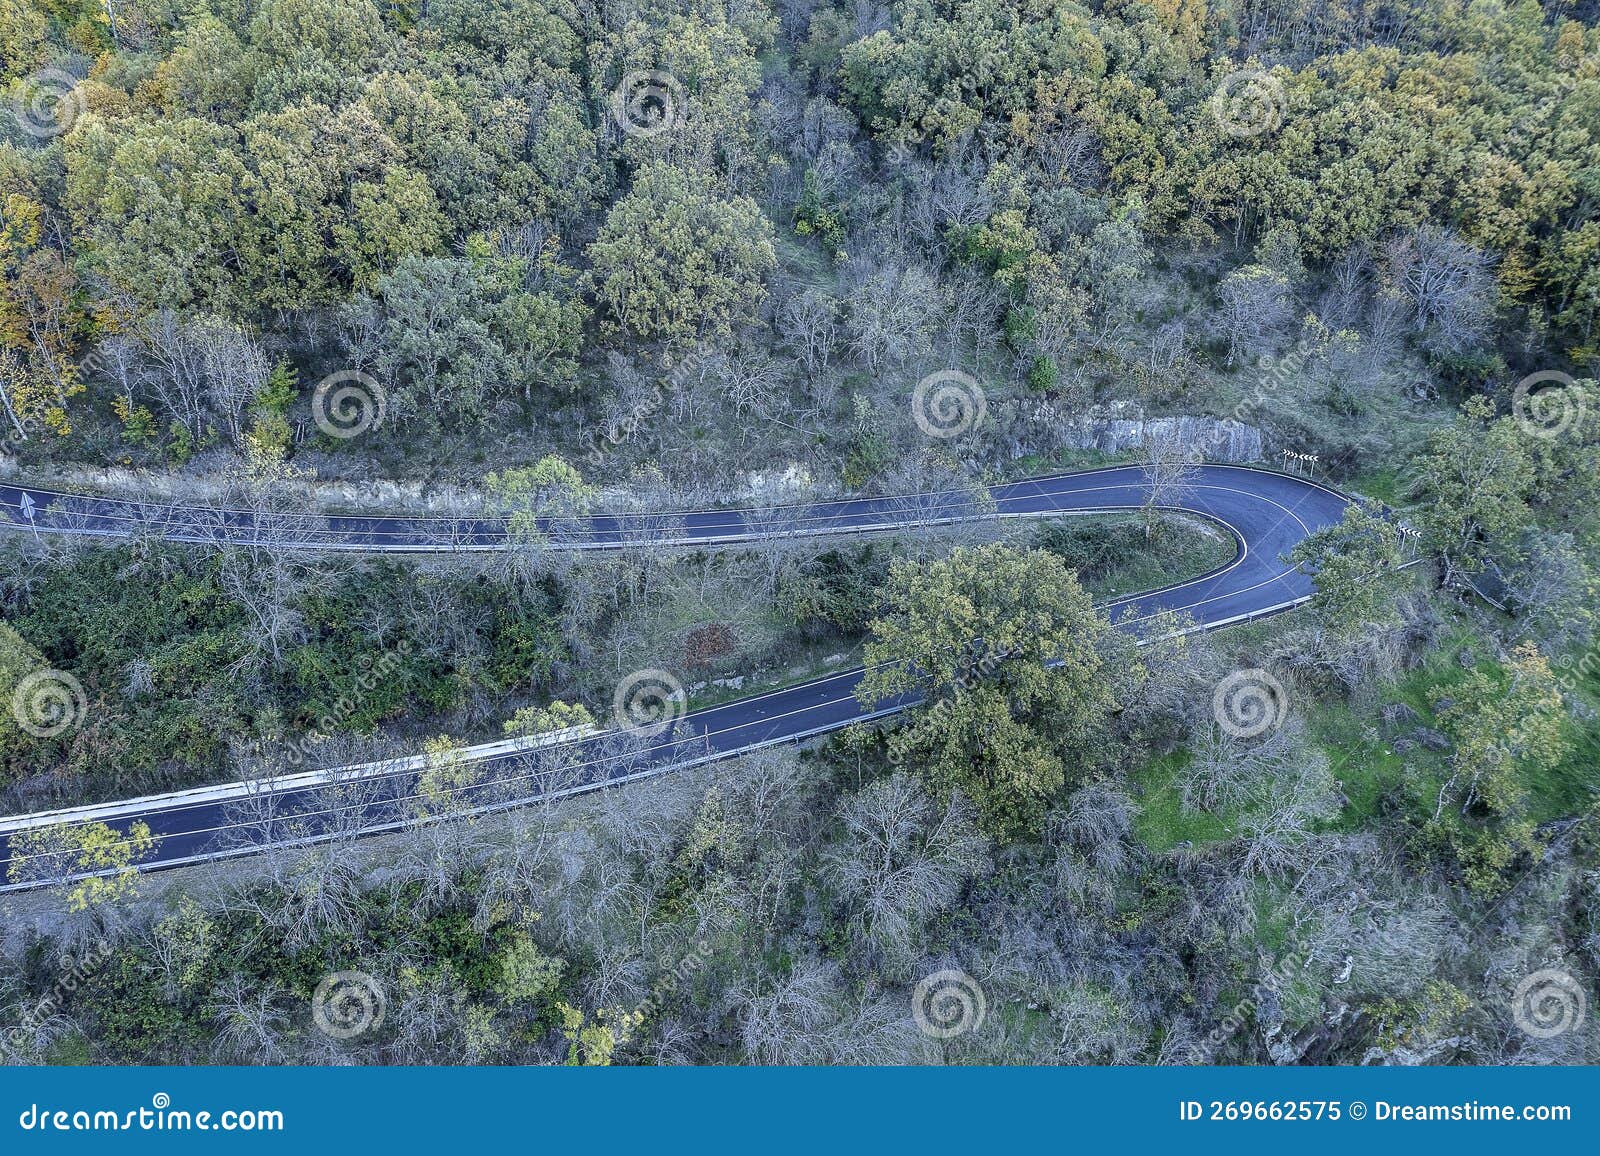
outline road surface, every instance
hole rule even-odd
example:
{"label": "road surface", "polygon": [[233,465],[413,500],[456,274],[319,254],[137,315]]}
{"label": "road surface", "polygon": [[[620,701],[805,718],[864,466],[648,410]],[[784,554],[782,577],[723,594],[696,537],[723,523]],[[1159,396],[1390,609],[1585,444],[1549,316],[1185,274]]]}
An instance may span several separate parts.
{"label": "road surface", "polygon": [[[160,840],[143,868],[156,869],[257,852],[267,847],[373,833],[430,819],[441,807],[418,793],[419,758],[289,776],[269,784],[229,784],[112,803],[0,818],[0,891],[39,885],[35,879],[11,879],[10,836],[22,828],[102,821],[119,830],[143,821]],[[532,750],[508,741],[464,748],[461,755],[475,764],[477,785],[450,798],[451,810],[491,811],[560,797],[826,733],[857,721],[892,714],[918,701],[910,696],[864,708],[854,697],[859,668],[687,714],[661,734],[613,729]],[[598,516],[581,524],[549,527],[552,548],[592,550],[729,543],[759,538],[868,532],[989,517],[1044,517],[1140,509],[1149,493],[1143,471],[1133,466],[1047,476],[993,487],[991,508],[977,508],[967,494],[842,500],[748,511],[732,510],[629,517]],[[1185,612],[1202,631],[1287,610],[1311,597],[1310,579],[1283,559],[1307,535],[1339,520],[1351,499],[1308,480],[1246,467],[1206,465],[1169,508],[1202,515],[1228,528],[1240,545],[1234,561],[1202,577],[1103,604],[1116,626],[1137,633],[1160,611]],[[402,553],[507,549],[504,528],[492,520],[381,516],[261,515],[0,486],[0,514],[22,532],[118,537],[150,532],[176,541]]]}

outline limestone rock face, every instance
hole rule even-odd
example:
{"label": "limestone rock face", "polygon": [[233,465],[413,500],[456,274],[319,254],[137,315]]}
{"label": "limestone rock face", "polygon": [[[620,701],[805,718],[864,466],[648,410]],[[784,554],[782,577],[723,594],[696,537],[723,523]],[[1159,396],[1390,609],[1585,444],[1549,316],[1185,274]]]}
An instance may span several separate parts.
{"label": "limestone rock face", "polygon": [[[1030,415],[1032,425],[1049,424],[1056,445],[1079,450],[1095,449],[1112,455],[1139,451],[1147,436],[1175,434],[1183,446],[1204,461],[1231,463],[1259,462],[1264,457],[1263,433],[1259,428],[1237,420],[1195,415],[1148,417],[1140,405],[1131,401],[1099,405],[1075,414],[1060,413],[1046,402]],[[1021,446],[1015,456],[1037,451],[1037,446]]]}

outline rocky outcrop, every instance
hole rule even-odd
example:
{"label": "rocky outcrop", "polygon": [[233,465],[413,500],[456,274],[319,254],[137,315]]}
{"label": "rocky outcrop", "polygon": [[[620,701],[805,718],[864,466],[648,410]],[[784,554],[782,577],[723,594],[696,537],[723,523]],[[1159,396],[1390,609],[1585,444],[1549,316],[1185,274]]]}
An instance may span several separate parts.
{"label": "rocky outcrop", "polygon": [[[185,471],[175,472],[68,464],[22,469],[15,457],[0,454],[0,478],[25,481],[42,486],[158,501],[208,503],[222,500],[229,493],[225,479],[204,469],[205,463],[198,461]],[[446,514],[471,513],[481,510],[481,502],[471,489],[434,485],[418,481],[354,481],[310,479],[289,484],[302,493],[308,507],[327,511],[390,510]]]}
{"label": "rocky outcrop", "polygon": [[[1114,402],[1074,413],[1061,412],[1055,404],[1041,403],[1029,416],[1032,426],[1048,425],[1058,447],[1082,450],[1094,449],[1110,454],[1137,452],[1150,434],[1175,434],[1180,443],[1202,461],[1241,463],[1260,461],[1265,456],[1262,430],[1237,420],[1192,415],[1149,417],[1137,402]],[[1014,457],[1037,451],[1023,447]]]}
{"label": "rocky outcrop", "polygon": [[1404,702],[1396,702],[1385,705],[1382,709],[1381,716],[1386,727],[1391,728],[1419,723],[1421,718],[1417,711]]}
{"label": "rocky outcrop", "polygon": [[790,462],[788,465],[761,471],[748,471],[743,474],[733,498],[741,503],[790,502],[817,496],[822,489],[805,465]]}
{"label": "rocky outcrop", "polygon": [[1452,749],[1453,744],[1447,735],[1437,730],[1425,727],[1419,727],[1412,731],[1409,737],[1429,750],[1436,752],[1445,752]]}

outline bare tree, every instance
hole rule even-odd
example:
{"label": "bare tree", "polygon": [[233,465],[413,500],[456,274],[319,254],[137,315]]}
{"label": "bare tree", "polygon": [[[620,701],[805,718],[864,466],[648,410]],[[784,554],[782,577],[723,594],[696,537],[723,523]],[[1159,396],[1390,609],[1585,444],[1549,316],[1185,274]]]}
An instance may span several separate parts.
{"label": "bare tree", "polygon": [[1218,287],[1219,307],[1216,322],[1218,330],[1228,343],[1227,365],[1232,366],[1270,350],[1280,341],[1293,317],[1294,304],[1290,283],[1282,273],[1259,265],[1247,265],[1229,274]]}
{"label": "bare tree", "polygon": [[238,327],[222,323],[208,323],[198,326],[193,340],[198,344],[206,380],[207,407],[220,418],[234,446],[243,446],[246,419],[251,406],[271,373],[271,366],[261,345]]}
{"label": "bare tree", "polygon": [[286,1063],[292,1059],[285,1040],[288,1018],[279,1003],[284,993],[275,982],[259,983],[234,974],[224,981],[213,997],[212,1014],[219,1030],[215,1042],[216,1049],[230,1059],[253,1065],[268,1065]]}
{"label": "bare tree", "polygon": [[885,519],[899,526],[938,526],[939,541],[926,534],[917,537],[916,549],[939,550],[952,538],[965,540],[984,537],[994,532],[997,507],[987,487],[965,474],[953,460],[937,450],[908,452],[899,456],[883,476],[882,483],[888,492],[883,500],[887,508]]}
{"label": "bare tree", "polygon": [[1371,253],[1367,245],[1358,243],[1347,248],[1330,263],[1328,271],[1329,285],[1319,304],[1319,314],[1330,327],[1337,329],[1353,326],[1361,320],[1372,291],[1375,271]]}
{"label": "bare tree", "polygon": [[1573,643],[1587,647],[1596,631],[1595,601],[1600,582],[1570,533],[1533,531],[1523,545],[1520,562],[1507,573],[1508,599],[1518,616],[1526,620],[1543,643],[1547,653],[1559,653]]}
{"label": "bare tree", "polygon": [[309,553],[308,549],[324,544],[328,534],[327,519],[305,510],[305,494],[296,484],[298,474],[280,462],[251,458],[236,461],[227,475],[227,486],[206,519],[208,536],[218,545],[218,571],[223,590],[249,613],[251,649],[243,662],[252,665],[265,660],[274,668],[282,666],[286,649],[303,637],[304,625],[299,602],[314,581],[337,581],[337,570],[349,564],[342,555]]}
{"label": "bare tree", "polygon": [[1183,442],[1181,424],[1171,419],[1156,419],[1145,422],[1141,452],[1141,464],[1147,489],[1143,507],[1146,538],[1154,537],[1160,526],[1160,508],[1179,506],[1198,480],[1199,474],[1193,451]]}
{"label": "bare tree", "polygon": [[1055,185],[1084,189],[1098,188],[1106,176],[1102,141],[1094,130],[1080,123],[1060,123],[1048,130],[1034,134],[1033,148],[1041,169]]}
{"label": "bare tree", "polygon": [[141,367],[141,384],[156,400],[171,420],[181,425],[197,438],[202,433],[206,408],[207,384],[203,351],[192,338],[192,330],[173,311],[164,309],[140,319],[135,329],[144,363]]}
{"label": "bare tree", "polygon": [[822,856],[823,873],[847,903],[849,927],[883,952],[893,970],[902,972],[916,960],[923,922],[955,901],[966,881],[986,866],[986,842],[974,825],[971,806],[957,794],[941,809],[914,779],[902,772],[874,783],[845,800],[838,813],[845,835]]}
{"label": "bare tree", "polygon": [[945,154],[931,167],[918,163],[907,167],[906,176],[909,187],[906,212],[909,240],[937,260],[942,260],[948,248],[950,230],[977,226],[988,220],[996,207],[995,194],[985,185],[985,164],[971,154],[971,150],[961,148]]}
{"label": "bare tree", "polygon": [[[235,445],[242,444],[245,420],[251,403],[270,374],[271,366],[260,343],[237,326],[212,316],[185,320],[170,310],[161,310],[140,319],[133,331],[138,344],[137,379],[170,418],[198,438],[203,433],[208,415],[220,421]],[[118,347],[118,357],[126,355],[126,347]]]}
{"label": "bare tree", "polygon": [[875,372],[886,364],[897,365],[928,352],[938,325],[948,311],[948,292],[935,269],[902,254],[879,257],[855,257],[847,264],[844,274],[848,310],[846,324],[851,349]]}
{"label": "bare tree", "polygon": [[756,990],[747,989],[734,997],[741,1006],[741,1035],[745,1055],[753,1063],[784,1065],[812,1061],[811,1038],[836,1017],[835,1005],[840,996],[840,977],[836,966],[810,955],[797,959],[786,975],[774,981],[758,979]]}
{"label": "bare tree", "polygon": [[839,318],[841,307],[837,299],[821,289],[809,288],[787,299],[779,313],[778,322],[781,336],[802,358],[809,373],[814,374],[826,369],[840,342]]}
{"label": "bare tree", "polygon": [[1303,870],[1315,857],[1309,850],[1320,837],[1314,833],[1316,825],[1336,812],[1338,795],[1326,756],[1319,751],[1306,751],[1270,780],[1270,787],[1256,792],[1255,804],[1240,820],[1246,844],[1241,869],[1245,876],[1263,873],[1281,875]]}
{"label": "bare tree", "polygon": [[1446,227],[1429,224],[1394,237],[1386,248],[1386,274],[1411,306],[1414,329],[1432,349],[1452,353],[1475,347],[1485,336],[1493,314],[1494,288],[1491,258]]}
{"label": "bare tree", "polygon": [[982,360],[992,349],[998,333],[998,322],[1004,307],[1003,293],[991,276],[976,269],[963,267],[949,278],[948,312],[943,330],[944,351],[948,364],[961,364],[974,357]]}
{"label": "bare tree", "polygon": [[1302,737],[1292,725],[1279,729],[1258,742],[1237,739],[1213,724],[1200,730],[1190,742],[1191,758],[1184,768],[1177,783],[1185,811],[1229,811],[1244,806],[1253,798],[1267,791],[1280,775],[1287,774],[1304,755]]}
{"label": "bare tree", "polygon": [[779,362],[761,351],[751,348],[743,348],[734,358],[723,358],[719,367],[718,378],[727,401],[732,404],[734,416],[741,416],[749,411],[771,421],[783,382],[783,372]]}

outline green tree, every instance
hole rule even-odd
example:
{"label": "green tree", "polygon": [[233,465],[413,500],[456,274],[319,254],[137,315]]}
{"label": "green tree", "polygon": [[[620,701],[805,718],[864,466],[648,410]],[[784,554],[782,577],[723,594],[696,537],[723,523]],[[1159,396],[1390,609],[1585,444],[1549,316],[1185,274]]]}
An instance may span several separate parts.
{"label": "green tree", "polygon": [[484,480],[486,490],[495,508],[507,518],[507,533],[514,542],[529,544],[545,541],[549,529],[558,532],[572,528],[573,523],[587,514],[596,494],[595,488],[586,483],[577,469],[558,455],[548,455],[529,467],[513,468],[487,475]]}
{"label": "green tree", "polygon": [[366,77],[389,47],[390,35],[374,0],[263,0],[255,8],[249,27],[250,48],[259,60],[254,98],[257,107],[274,110],[311,102],[333,108],[356,100]]}
{"label": "green tree", "polygon": [[[1455,745],[1450,762],[1451,775],[1438,792],[1432,827],[1455,847],[1470,886],[1485,890],[1495,888],[1502,872],[1519,851],[1535,849],[1534,827],[1526,811],[1531,786],[1561,763],[1572,749],[1559,681],[1534,643],[1521,643],[1494,674],[1474,669],[1460,685],[1434,691],[1435,706]],[[1485,825],[1472,822],[1475,816],[1487,819]],[[1454,805],[1457,814],[1446,813]]]}
{"label": "green tree", "polygon": [[642,1013],[626,1012],[613,1008],[602,1008],[592,1017],[579,1008],[563,1002],[557,1005],[561,1020],[563,1034],[569,1044],[567,1063],[572,1066],[609,1066],[617,1047],[625,1042],[642,1021]]}
{"label": "green tree", "polygon": [[252,75],[240,39],[228,25],[210,13],[198,12],[177,32],[174,50],[158,65],[151,83],[152,90],[158,90],[167,115],[174,117],[194,116],[214,121],[231,121],[242,115],[249,105]]}
{"label": "green tree", "polygon": [[928,702],[892,740],[897,755],[915,759],[941,797],[957,789],[972,800],[988,833],[1014,838],[1036,830],[1048,804],[1066,780],[1062,751],[1081,754],[1089,737],[1114,705],[1101,648],[1110,626],[1061,559],[1044,551],[994,545],[954,550],[947,560],[924,563],[903,560],[892,565],[883,596],[885,610],[871,625],[865,656],[867,671],[856,694],[868,706],[905,694],[920,694]]}
{"label": "green tree", "polygon": [[[1578,380],[1529,395],[1521,403],[1530,408],[1529,421],[1541,432],[1552,436],[1534,438],[1537,479],[1533,500],[1545,521],[1561,522],[1589,545],[1600,548],[1600,384],[1591,378]],[[1535,405],[1545,406],[1548,424],[1540,424]]]}
{"label": "green tree", "polygon": [[1491,557],[1513,562],[1519,539],[1532,524],[1533,514],[1528,502],[1535,480],[1534,460],[1527,440],[1510,417],[1490,421],[1492,407],[1486,398],[1477,397],[1465,404],[1461,416],[1450,426],[1431,435],[1426,450],[1418,462],[1410,494],[1418,501],[1416,517],[1427,543],[1443,559],[1446,586],[1481,572]]}
{"label": "green tree", "polygon": [[539,1003],[553,993],[559,984],[566,966],[562,959],[543,954],[526,929],[519,929],[514,938],[498,955],[499,977],[494,986],[495,993],[508,1002]]}
{"label": "green tree", "polygon": [[45,14],[27,0],[0,0],[0,84],[23,76],[44,62],[47,54],[49,35],[49,24]]}
{"label": "green tree", "polygon": [[712,175],[655,160],[639,171],[629,192],[615,203],[589,250],[594,293],[606,310],[611,327],[642,337],[686,341],[712,334],[730,334],[735,322],[751,317],[766,295],[765,279],[776,264],[773,228],[757,204],[748,197],[722,195]]}
{"label": "green tree", "polygon": [[1556,767],[1571,749],[1560,685],[1548,662],[1532,642],[1517,645],[1495,677],[1474,669],[1460,685],[1437,690],[1434,696],[1446,728],[1456,745],[1451,759],[1454,776],[1449,788],[1468,807],[1481,803],[1496,815],[1507,815],[1522,807],[1527,791],[1527,778]]}
{"label": "green tree", "polygon": [[372,295],[358,297],[345,314],[382,378],[392,383],[391,400],[401,418],[424,415],[443,426],[478,426],[516,390],[526,401],[568,389],[575,379],[578,350],[586,312],[566,274],[570,272],[547,254],[532,261],[499,256],[488,238],[476,234],[467,241],[465,257],[405,257],[375,282]]}
{"label": "green tree", "polygon": [[448,736],[440,735],[423,740],[424,762],[418,776],[413,806],[418,817],[447,816],[468,811],[476,801],[471,796],[471,789],[483,778],[483,764],[466,756],[459,745]]}
{"label": "green tree", "polygon": [[0,750],[9,754],[20,746],[32,741],[21,727],[16,712],[11,705],[18,684],[27,674],[45,669],[48,665],[42,654],[16,631],[9,623],[0,621]]}
{"label": "green tree", "polygon": [[1384,517],[1375,502],[1349,505],[1340,522],[1316,532],[1297,545],[1287,557],[1312,575],[1315,592],[1310,605],[1322,628],[1337,639],[1348,639],[1363,633],[1370,625],[1391,620],[1395,614],[1394,595],[1398,582],[1395,574],[1403,559],[1398,528]]}
{"label": "green tree", "polygon": [[556,699],[547,707],[525,707],[518,710],[511,719],[503,723],[503,733],[508,737],[530,737],[580,727],[592,727],[595,721],[590,711],[580,704],[570,704]]}
{"label": "green tree", "polygon": [[152,945],[162,964],[170,998],[181,992],[197,989],[206,977],[221,946],[218,923],[192,896],[185,894],[179,898],[176,909],[156,922],[153,928]]}
{"label": "green tree", "polygon": [[75,329],[82,323],[79,292],[74,275],[46,234],[52,215],[39,200],[0,188],[0,407],[0,429],[8,437],[21,432],[32,438],[47,432],[65,436],[71,430],[66,401],[84,391],[72,345]]}

